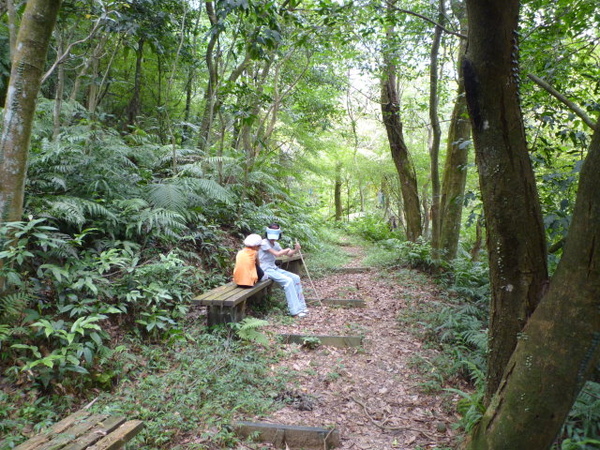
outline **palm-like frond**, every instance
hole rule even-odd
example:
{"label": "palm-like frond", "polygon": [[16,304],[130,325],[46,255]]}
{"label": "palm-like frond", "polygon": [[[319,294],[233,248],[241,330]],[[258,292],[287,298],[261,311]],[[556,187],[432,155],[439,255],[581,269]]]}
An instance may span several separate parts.
{"label": "palm-like frond", "polygon": [[188,203],[189,198],[189,194],[185,191],[183,186],[180,186],[174,183],[159,183],[155,184],[152,184],[147,187],[147,197],[150,204],[155,207],[176,211],[180,211],[185,209]]}

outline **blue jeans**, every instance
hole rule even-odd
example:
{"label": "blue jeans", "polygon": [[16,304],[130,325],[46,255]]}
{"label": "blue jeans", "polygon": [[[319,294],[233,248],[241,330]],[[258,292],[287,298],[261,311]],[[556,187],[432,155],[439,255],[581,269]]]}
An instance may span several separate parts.
{"label": "blue jeans", "polygon": [[265,274],[272,280],[280,285],[284,290],[287,302],[289,312],[293,317],[306,309],[306,305],[303,293],[300,277],[294,273],[278,268],[269,268],[265,270]]}

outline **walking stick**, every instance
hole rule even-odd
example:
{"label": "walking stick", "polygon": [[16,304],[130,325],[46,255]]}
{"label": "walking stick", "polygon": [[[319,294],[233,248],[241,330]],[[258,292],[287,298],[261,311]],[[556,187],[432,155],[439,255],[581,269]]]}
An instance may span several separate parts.
{"label": "walking stick", "polygon": [[[311,278],[306,264],[301,251],[302,250],[298,249],[298,252],[303,265],[306,272],[309,280],[311,284],[312,288],[315,293],[317,300],[318,301],[320,306],[323,306],[320,296],[317,291]],[[295,242],[298,244],[298,241]]]}

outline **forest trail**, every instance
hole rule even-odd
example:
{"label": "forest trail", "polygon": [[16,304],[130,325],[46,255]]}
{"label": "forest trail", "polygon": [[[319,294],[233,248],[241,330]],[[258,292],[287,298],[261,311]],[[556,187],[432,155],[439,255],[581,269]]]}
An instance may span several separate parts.
{"label": "forest trail", "polygon": [[[288,405],[266,419],[262,418],[254,420],[279,424],[338,428],[340,435],[342,449],[384,450],[389,449],[446,449],[455,447],[455,433],[450,426],[457,420],[453,413],[456,399],[436,390],[430,394],[424,387],[423,373],[437,370],[431,362],[436,355],[435,351],[426,348],[413,333],[404,329],[397,317],[413,302],[428,302],[439,298],[438,289],[432,284],[422,282],[427,279],[409,271],[401,278],[393,278],[380,271],[373,270],[363,273],[334,273],[313,281],[318,294],[323,298],[363,299],[366,303],[366,308],[345,308],[315,305],[311,306],[309,316],[302,319],[275,323],[270,319],[269,332],[281,334],[365,336],[363,347],[345,349],[321,346],[315,349],[302,348],[297,345],[282,345],[285,355],[280,364],[299,373],[300,381],[296,387],[290,388]],[[343,247],[353,257],[347,267],[361,267],[362,249],[358,247]],[[314,297],[309,279],[304,274],[303,281],[306,297]]]}

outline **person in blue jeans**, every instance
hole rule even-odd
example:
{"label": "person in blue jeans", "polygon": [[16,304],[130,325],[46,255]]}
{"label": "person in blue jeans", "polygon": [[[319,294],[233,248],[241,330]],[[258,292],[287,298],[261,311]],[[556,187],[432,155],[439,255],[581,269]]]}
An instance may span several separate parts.
{"label": "person in blue jeans", "polygon": [[281,236],[281,229],[278,224],[274,223],[266,227],[266,239],[263,239],[259,250],[259,263],[266,276],[271,279],[282,287],[285,293],[288,309],[291,316],[301,318],[306,316],[308,312],[303,293],[300,277],[293,273],[279,268],[276,264],[276,258],[284,255],[291,256],[301,249],[300,245],[296,243],[294,249],[290,248],[283,249],[278,242]]}

